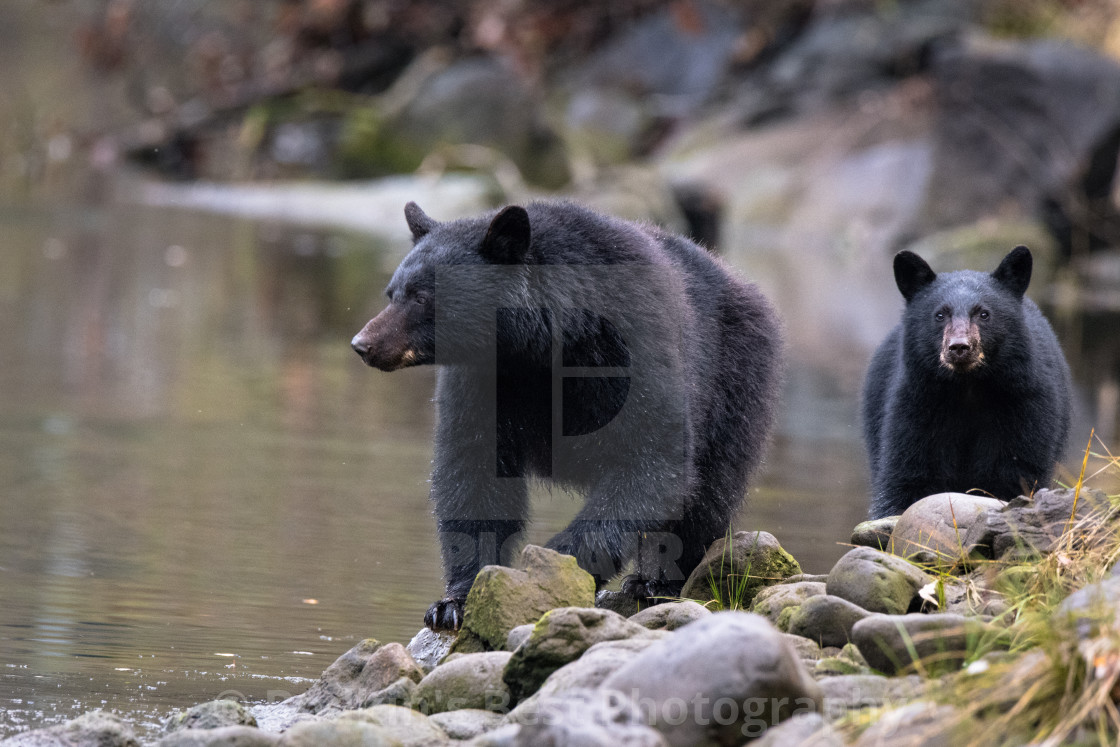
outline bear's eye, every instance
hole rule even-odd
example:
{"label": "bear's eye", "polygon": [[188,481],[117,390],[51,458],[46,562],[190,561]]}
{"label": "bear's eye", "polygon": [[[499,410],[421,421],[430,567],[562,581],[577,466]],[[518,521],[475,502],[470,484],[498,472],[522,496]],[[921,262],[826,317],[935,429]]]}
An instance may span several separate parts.
{"label": "bear's eye", "polygon": [[935,313],[935,320],[939,322],[943,322],[946,317],[945,311],[939,311]]}
{"label": "bear's eye", "polygon": [[419,293],[414,298],[415,303],[422,305],[426,305],[430,300],[427,294]]}
{"label": "bear's eye", "polygon": [[990,313],[986,310],[981,310],[978,315],[980,320],[988,320],[990,317]]}

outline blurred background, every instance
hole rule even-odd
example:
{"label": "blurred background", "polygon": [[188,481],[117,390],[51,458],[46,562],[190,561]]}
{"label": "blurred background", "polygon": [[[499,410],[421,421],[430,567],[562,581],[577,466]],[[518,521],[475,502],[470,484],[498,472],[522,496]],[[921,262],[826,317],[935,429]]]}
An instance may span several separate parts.
{"label": "blurred background", "polygon": [[[571,197],[618,216],[655,222],[694,237],[768,292],[787,322],[790,367],[777,436],[736,528],[769,530],[813,573],[827,570],[866,511],[866,468],[858,428],[858,387],[870,353],[901,312],[889,261],[903,247],[923,254],[937,270],[992,269],[1015,244],[1028,243],[1037,258],[1030,294],[1048,312],[1075,371],[1077,412],[1061,482],[1073,483],[1095,427],[1089,475],[1119,446],[1120,378],[1120,10],[1110,0],[617,0],[610,3],[532,0],[9,0],[0,8],[0,738],[100,706],[131,715],[151,730],[166,711],[228,694],[259,703],[302,691],[336,657],[364,636],[407,642],[442,587],[427,490],[433,420],[431,368],[384,374],[365,368],[348,340],[382,306],[382,288],[410,245],[401,208],[413,199],[439,220],[538,197]],[[534,541],[543,541],[579,507],[570,495],[541,489],[535,499]]]}

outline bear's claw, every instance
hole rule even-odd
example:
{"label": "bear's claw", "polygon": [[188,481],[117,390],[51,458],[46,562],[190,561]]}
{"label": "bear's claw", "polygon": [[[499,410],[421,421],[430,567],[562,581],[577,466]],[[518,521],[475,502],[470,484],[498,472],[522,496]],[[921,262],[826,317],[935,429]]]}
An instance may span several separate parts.
{"label": "bear's claw", "polygon": [[677,597],[681,589],[681,584],[676,584],[663,580],[646,579],[636,574],[630,574],[622,579],[620,590],[623,594],[630,596],[647,605],[653,605],[671,601]]}
{"label": "bear's claw", "polygon": [[425,625],[433,631],[457,631],[461,626],[463,619],[464,598],[444,598],[432,604],[425,614],[424,619]]}

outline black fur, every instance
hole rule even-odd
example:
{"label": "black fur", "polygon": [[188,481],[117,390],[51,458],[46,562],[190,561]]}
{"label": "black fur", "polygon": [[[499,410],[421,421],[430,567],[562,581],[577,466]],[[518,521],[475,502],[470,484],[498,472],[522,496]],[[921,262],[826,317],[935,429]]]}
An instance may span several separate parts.
{"label": "black fur", "polygon": [[438,223],[410,202],[405,212],[416,243],[387,286],[391,304],[354,338],[353,347],[368,364],[385,370],[432,362],[441,364],[436,393],[437,427],[431,495],[438,524],[447,585],[446,598],[430,608],[425,621],[432,628],[458,628],[464,600],[482,564],[508,562],[528,516],[527,477],[547,477],[586,493],[585,503],[575,520],[548,545],[573,556],[603,584],[632,559],[637,565],[625,588],[638,596],[676,593],[711,542],[726,533],[745,495],[748,478],[758,466],[774,420],[782,349],[780,326],[769,303],[754,286],[735,279],[722,264],[690,241],[649,227],[606,217],[572,203],[532,203],[475,218]]}
{"label": "black fur", "polygon": [[1035,304],[1025,297],[1033,264],[1029,250],[1020,246],[1010,252],[991,275],[969,270],[936,275],[925,261],[911,252],[900,252],[894,259],[895,280],[907,303],[901,320],[873,355],[863,390],[863,430],[870,461],[872,492],[870,514],[873,519],[898,514],[924,496],[941,492],[981,491],[1006,500],[1048,485],[1055,463],[1063,453],[1070,425],[1071,386],[1069,369],[1052,329]]}

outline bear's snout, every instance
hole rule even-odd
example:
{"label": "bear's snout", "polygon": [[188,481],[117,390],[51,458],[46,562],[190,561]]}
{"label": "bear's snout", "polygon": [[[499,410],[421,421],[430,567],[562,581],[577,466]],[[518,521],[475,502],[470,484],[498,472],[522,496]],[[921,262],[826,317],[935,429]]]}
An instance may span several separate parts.
{"label": "bear's snout", "polygon": [[390,305],[368,323],[351,341],[351,347],[362,359],[368,365],[384,371],[394,371],[407,366],[424,362],[413,348],[412,341],[408,335],[406,320],[395,306]]}
{"label": "bear's snout", "polygon": [[940,358],[941,364],[952,371],[961,373],[970,371],[981,365],[984,359],[981,343],[979,327],[967,320],[954,318],[946,325],[944,330]]}

